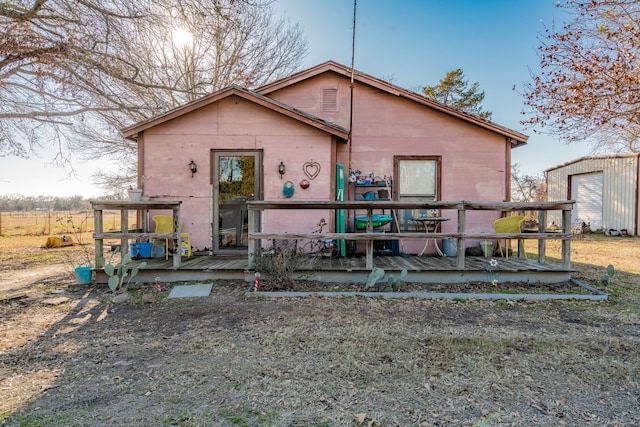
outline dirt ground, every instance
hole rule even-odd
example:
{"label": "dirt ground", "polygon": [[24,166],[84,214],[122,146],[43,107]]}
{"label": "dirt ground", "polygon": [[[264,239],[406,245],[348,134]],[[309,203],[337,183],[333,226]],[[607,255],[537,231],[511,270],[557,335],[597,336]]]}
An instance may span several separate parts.
{"label": "dirt ground", "polygon": [[[109,291],[103,287],[78,286],[64,263],[23,266],[4,258],[0,284],[0,426],[490,426],[640,426],[640,310],[638,297],[640,241],[631,238],[623,249],[607,240],[596,242],[609,259],[621,251],[636,258],[625,265],[616,258],[618,272],[609,285],[597,286],[611,295],[610,302],[512,302],[389,300],[374,298],[337,298],[273,299],[245,298],[246,283],[215,282],[210,297],[187,299],[165,299],[170,287],[165,284],[160,294],[152,287],[136,290],[134,300],[124,304],[111,304]],[[577,263],[577,276],[592,283],[605,271],[602,265]],[[577,241],[572,247],[577,260],[593,259],[593,248]]]}

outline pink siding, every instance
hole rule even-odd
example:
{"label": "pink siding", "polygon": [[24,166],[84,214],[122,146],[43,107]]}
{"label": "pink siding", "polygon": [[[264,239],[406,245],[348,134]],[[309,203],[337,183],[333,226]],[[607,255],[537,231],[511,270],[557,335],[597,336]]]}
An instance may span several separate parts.
{"label": "pink siding", "polygon": [[[505,157],[507,150],[505,137],[448,115],[357,82],[354,91],[354,108],[352,134],[352,161],[349,169],[373,172],[378,176],[393,175],[393,155],[415,155],[442,156],[441,200],[503,201],[506,193],[506,181],[509,168]],[[269,94],[273,98],[298,108],[304,107],[306,111],[345,127],[349,125],[349,109],[350,87],[348,79],[334,74],[325,74]],[[467,217],[467,231],[493,231],[492,222],[498,215],[494,212],[471,212]],[[323,88],[338,88],[339,110],[335,112],[323,112],[321,108],[321,94]],[[457,212],[443,212],[444,216],[450,217],[451,221],[443,223],[443,230],[452,231],[457,229]],[[347,146],[338,148],[338,160],[349,166]],[[422,244],[405,244],[410,252],[421,249]]]}
{"label": "pink siding", "polygon": [[[334,196],[333,183],[334,168],[333,159],[344,163],[347,174],[351,168],[380,175],[394,176],[394,156],[401,155],[441,156],[442,162],[440,200],[502,201],[507,193],[506,184],[509,171],[508,144],[504,136],[399,96],[355,81],[354,97],[351,159],[347,144],[334,145],[330,134],[237,96],[229,96],[144,131],[143,173],[146,177],[145,195],[158,198],[182,200],[185,231],[190,232],[194,248],[211,247],[212,188],[211,153],[212,149],[263,150],[263,200],[285,200],[282,187],[287,180],[295,184],[294,200],[332,200]],[[268,94],[271,98],[346,128],[350,125],[350,80],[343,76],[328,71]],[[330,212],[271,212],[264,216],[264,231],[313,231],[317,221],[323,217],[331,224]],[[493,212],[472,212],[467,215],[467,231],[490,231],[497,214]],[[298,184],[306,178],[301,165],[312,160],[321,164],[321,172],[305,191]],[[338,111],[322,111],[322,89],[338,89]],[[456,230],[456,212],[443,212],[452,220],[443,224],[443,230]],[[198,164],[199,172],[192,178],[186,166],[192,158]],[[281,161],[285,163],[287,172],[282,181],[276,167]],[[406,245],[409,252],[418,252],[424,244],[416,242]]]}
{"label": "pink siding", "polygon": [[[294,200],[331,200],[333,193],[330,187],[333,168],[331,164],[331,135],[237,97],[230,97],[144,131],[144,174],[146,179],[144,190],[145,196],[166,200],[182,200],[182,215],[185,231],[191,234],[192,245],[198,249],[212,246],[212,184],[211,151],[215,149],[250,150],[263,150],[263,191],[265,200],[285,200],[282,190],[287,179],[295,183]],[[313,230],[318,219],[303,215],[296,215],[291,218],[269,212],[264,218],[265,228],[275,231],[298,229]],[[305,176],[301,166],[308,161],[319,162],[322,171],[305,191],[298,184]],[[192,179],[187,165],[192,159],[198,164],[198,171]],[[286,173],[281,181],[277,166],[282,160],[286,166]]]}

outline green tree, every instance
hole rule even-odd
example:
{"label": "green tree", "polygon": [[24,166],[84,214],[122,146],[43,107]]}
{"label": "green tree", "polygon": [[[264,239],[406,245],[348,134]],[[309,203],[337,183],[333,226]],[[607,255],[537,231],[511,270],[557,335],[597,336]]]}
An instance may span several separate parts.
{"label": "green tree", "polygon": [[435,86],[427,86],[423,88],[424,95],[429,98],[456,109],[473,115],[483,119],[490,120],[493,114],[482,109],[481,104],[484,101],[485,95],[484,91],[481,91],[478,82],[471,84],[465,79],[463,69],[456,69],[448,72],[442,80]]}

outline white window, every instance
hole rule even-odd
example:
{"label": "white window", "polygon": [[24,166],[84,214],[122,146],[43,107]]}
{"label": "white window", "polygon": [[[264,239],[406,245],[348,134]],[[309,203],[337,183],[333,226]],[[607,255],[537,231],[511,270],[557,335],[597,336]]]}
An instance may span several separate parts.
{"label": "white window", "polygon": [[[408,157],[397,156],[395,159],[395,169],[397,173],[397,182],[396,189],[398,201],[432,201],[439,200],[440,186],[440,169],[441,161],[440,157],[428,156],[406,156]],[[403,230],[414,230],[417,224],[410,220],[413,217],[423,217],[432,214],[426,210],[402,210],[398,212],[400,229]]]}

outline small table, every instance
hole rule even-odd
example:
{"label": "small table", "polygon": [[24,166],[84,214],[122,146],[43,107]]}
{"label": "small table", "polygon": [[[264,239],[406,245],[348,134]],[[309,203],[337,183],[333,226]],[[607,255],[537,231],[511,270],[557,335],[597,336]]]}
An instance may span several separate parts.
{"label": "small table", "polygon": [[[434,233],[437,232],[439,227],[442,222],[450,220],[450,218],[438,217],[412,217],[411,220],[423,226],[426,234],[429,234],[429,229],[432,228]],[[434,238],[434,245],[439,256],[445,256],[441,250],[437,244],[437,242]],[[427,238],[426,242],[424,247],[420,253],[419,256],[423,255],[427,248],[431,239]]]}

